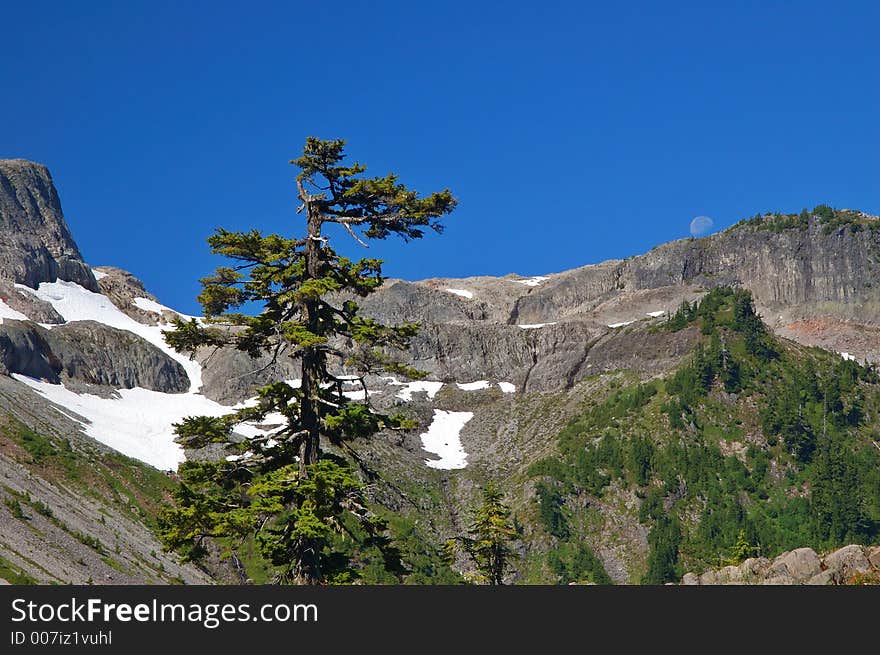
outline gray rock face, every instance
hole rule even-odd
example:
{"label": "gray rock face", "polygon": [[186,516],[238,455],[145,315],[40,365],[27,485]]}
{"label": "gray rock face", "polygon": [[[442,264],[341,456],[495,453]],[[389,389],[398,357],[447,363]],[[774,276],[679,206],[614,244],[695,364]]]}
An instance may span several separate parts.
{"label": "gray rock face", "polygon": [[89,268],[83,261],[62,214],[60,202],[50,174],[45,166],[23,160],[0,160],[0,277],[35,288],[42,282],[53,282],[57,279],[75,282],[88,289],[97,291],[97,284]]}
{"label": "gray rock face", "polygon": [[202,385],[201,392],[210,399],[223,404],[232,405],[253,396],[256,389],[272,381],[297,378],[301,375],[297,363],[287,358],[282,358],[276,363],[270,365],[271,359],[268,355],[256,360],[250,358],[246,353],[229,348],[219,350],[205,349],[197,354],[197,359],[202,366]]}
{"label": "gray rock face", "polygon": [[103,266],[95,269],[103,274],[98,281],[100,292],[107,296],[116,307],[135,320],[146,325],[156,325],[162,322],[168,323],[179,316],[174,312],[168,311],[160,313],[139,308],[134,303],[135,298],[143,298],[157,302],[156,298],[146,290],[142,282],[129,272],[115,267]]}
{"label": "gray rock face", "polygon": [[86,390],[92,385],[115,388],[128,388],[139,387],[170,393],[180,393],[188,390],[190,381],[183,367],[151,344],[135,334],[89,321],[76,322],[56,327],[50,330],[26,321],[5,320],[0,327],[0,366],[6,374],[17,373],[55,383],[63,382],[78,390]]}
{"label": "gray rock face", "polygon": [[51,304],[39,298],[32,293],[18,287],[11,281],[0,279],[0,300],[13,309],[23,314],[38,323],[57,324],[65,322]]}
{"label": "gray rock face", "polygon": [[53,383],[59,383],[62,364],[54,354],[46,338],[50,332],[30,322],[7,320],[0,324],[0,373],[9,374],[16,373],[38,379],[44,379]]}
{"label": "gray rock face", "polygon": [[[683,300],[693,301],[709,288],[721,284],[736,284],[750,289],[766,322],[782,335],[807,344],[848,352],[862,359],[880,360],[880,229],[843,227],[828,233],[815,217],[807,228],[775,232],[742,225],[702,239],[687,239],[664,244],[639,257],[605,262],[551,275],[530,285],[514,276],[499,278],[430,279],[417,282],[389,281],[367,299],[358,299],[364,314],[387,323],[419,322],[424,328],[413,344],[412,356],[420,366],[441,376],[462,375],[479,378],[490,376],[521,376],[534,364],[529,380],[533,388],[553,388],[546,380],[563,380],[554,387],[564,387],[574,366],[583,361],[587,349],[599,360],[605,342],[587,346],[613,331],[607,326],[643,320],[649,314],[674,311]],[[501,326],[551,324],[535,331],[535,336],[505,331]],[[469,298],[449,291],[467,291]],[[818,330],[815,321],[824,321]]]}

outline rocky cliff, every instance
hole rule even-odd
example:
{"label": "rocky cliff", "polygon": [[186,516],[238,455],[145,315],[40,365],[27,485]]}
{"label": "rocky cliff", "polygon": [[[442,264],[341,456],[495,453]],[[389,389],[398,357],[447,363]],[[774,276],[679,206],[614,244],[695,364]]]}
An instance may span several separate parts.
{"label": "rocky cliff", "polygon": [[0,235],[0,277],[35,288],[41,282],[53,282],[57,279],[75,282],[87,289],[97,291],[97,283],[89,268],[84,262],[64,219],[59,198],[48,169],[42,165],[23,160],[0,160]]}
{"label": "rocky cliff", "polygon": [[664,244],[641,256],[597,264],[533,279],[512,275],[500,278],[431,279],[415,282],[389,280],[378,292],[361,302],[365,314],[387,322],[418,321],[425,327],[413,343],[412,358],[418,365],[443,379],[460,380],[496,377],[513,380],[524,390],[558,390],[600,370],[635,367],[656,371],[656,357],[681,354],[659,342],[619,348],[620,340],[611,336],[626,326],[658,320],[717,285],[737,285],[751,290],[762,317],[777,333],[808,345],[817,345],[872,362],[880,358],[880,219],[859,213],[858,220],[831,228],[816,215],[800,226],[775,230],[772,215],[760,223],[744,223],[703,239],[687,239]]}

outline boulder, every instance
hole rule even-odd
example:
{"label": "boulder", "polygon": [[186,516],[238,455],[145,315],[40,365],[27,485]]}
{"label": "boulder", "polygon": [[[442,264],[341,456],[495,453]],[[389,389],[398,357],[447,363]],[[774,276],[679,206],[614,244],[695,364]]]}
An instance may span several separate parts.
{"label": "boulder", "polygon": [[805,582],[814,576],[821,572],[821,563],[817,554],[810,548],[799,548],[783,554],[776,558],[770,568],[771,572],[779,574],[787,575],[800,582]]}
{"label": "boulder", "polygon": [[865,573],[871,571],[871,566],[866,556],[862,547],[858,545],[852,544],[843,547],[825,556],[823,563],[825,568],[833,574],[837,582],[844,582],[856,573]]}
{"label": "boulder", "polygon": [[880,546],[875,546],[868,549],[867,554],[868,560],[872,566],[876,569],[880,569]]}
{"label": "boulder", "polygon": [[692,586],[700,584],[700,578],[695,574],[691,572],[685,574],[682,578],[681,583],[683,585]]}
{"label": "boulder", "polygon": [[807,585],[820,586],[825,586],[834,584],[834,575],[831,571],[827,570],[819,573],[809,579],[806,583]]}

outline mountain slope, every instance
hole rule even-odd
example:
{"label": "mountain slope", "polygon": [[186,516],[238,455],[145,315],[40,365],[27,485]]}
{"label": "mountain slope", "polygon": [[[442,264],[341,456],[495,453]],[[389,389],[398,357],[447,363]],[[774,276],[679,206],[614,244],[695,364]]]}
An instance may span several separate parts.
{"label": "mountain slope", "polygon": [[[439,562],[439,544],[465,530],[481,484],[499,481],[523,528],[516,582],[663,580],[712,567],[734,547],[740,534],[767,555],[806,545],[820,548],[873,539],[878,518],[871,431],[877,426],[875,372],[852,362],[880,358],[880,305],[877,301],[880,220],[867,214],[821,208],[801,215],[767,214],[715,235],[665,244],[643,255],[538,277],[390,280],[360,304],[366,314],[390,323],[418,321],[422,327],[409,352],[409,363],[430,373],[427,381],[408,383],[373,376],[345,387],[350,397],[406,413],[421,425],[409,433],[384,434],[357,446],[377,510],[390,513],[391,524],[418,566],[415,582],[454,581]],[[239,351],[202,351],[193,362],[167,348],[161,333],[178,313],[161,304],[137,279],[119,268],[87,266],[68,232],[48,171],[37,164],[1,161],[0,224],[13,237],[0,252],[0,381],[4,386],[3,473],[39,463],[12,456],[23,425],[51,443],[52,457],[68,457],[67,440],[93,469],[119,469],[100,442],[166,471],[183,459],[228,456],[217,448],[185,453],[174,443],[173,423],[191,414],[222,415],[250,399],[257,387],[276,378],[296,384],[297,362],[254,361]],[[830,488],[823,502],[842,508],[841,498],[857,499],[859,509],[824,535],[802,526],[818,524],[814,493],[830,471],[856,471],[847,488]],[[12,550],[28,549],[27,528],[46,518],[34,510],[44,484],[23,482],[5,495],[10,513],[25,516]],[[824,386],[833,376],[849,382],[819,428],[814,387],[799,387],[811,365]],[[226,581],[261,580],[259,563],[242,551],[238,560],[213,563],[215,575]],[[82,491],[56,477],[48,480],[54,504],[73,508]],[[103,545],[113,540],[101,525],[101,504],[83,506],[81,535],[89,524]],[[171,478],[129,461],[156,499]],[[732,286],[750,290],[770,333],[743,306]],[[271,431],[270,419],[261,425],[241,424],[236,429],[241,440]],[[29,575],[62,581],[71,571],[49,567],[51,575],[31,566]],[[152,579],[156,571],[134,567],[129,579]],[[738,367],[741,388],[730,387],[731,361]],[[130,548],[141,555],[152,537],[142,536]],[[809,455],[788,445],[798,438],[812,448]],[[756,343],[777,354],[763,362]],[[797,401],[784,392],[793,385],[805,397]],[[784,406],[767,405],[775,397],[788,398]],[[703,298],[701,309],[680,306]],[[188,569],[183,579],[196,580],[200,574]],[[858,421],[848,416],[859,403]],[[144,523],[134,532],[149,535]]]}

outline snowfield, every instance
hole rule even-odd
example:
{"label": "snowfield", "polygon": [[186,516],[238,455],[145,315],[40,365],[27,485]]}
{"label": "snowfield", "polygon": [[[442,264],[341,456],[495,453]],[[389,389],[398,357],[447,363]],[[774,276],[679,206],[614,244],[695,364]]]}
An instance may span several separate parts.
{"label": "snowfield", "polygon": [[473,299],[474,295],[471,291],[459,289],[448,288],[444,290],[449,293],[454,294],[467,299]]}
{"label": "snowfield", "polygon": [[439,459],[425,460],[425,464],[431,468],[445,470],[462,469],[467,466],[467,454],[464,450],[460,440],[460,433],[466,423],[473,418],[473,412],[457,412],[435,409],[433,419],[428,431],[420,435],[423,448],[427,452],[438,455]]}
{"label": "snowfield", "polygon": [[[443,386],[444,383],[432,381],[413,381],[408,383],[402,384],[403,387],[396,395],[396,397],[407,402],[411,402],[413,393],[425,391],[427,394],[428,399],[433,399]],[[396,386],[402,383],[396,381],[389,383]]]}
{"label": "snowfield", "polygon": [[[145,462],[161,470],[175,470],[184,459],[183,449],[175,441],[173,424],[188,416],[206,415],[220,416],[233,412],[232,408],[221,405],[198,394],[170,394],[139,388],[118,390],[119,398],[108,399],[89,394],[77,394],[62,386],[16,374],[13,377],[68,411],[61,412],[82,424],[86,435],[126,455]],[[80,417],[72,416],[71,411]]]}
{"label": "snowfield", "polygon": [[[92,292],[73,282],[57,281],[53,283],[41,283],[37,290],[20,287],[50,303],[66,322],[91,320],[138,335],[182,365],[190,380],[189,392],[179,394],[170,394],[139,388],[118,390],[116,398],[103,398],[89,394],[77,394],[64,387],[18,375],[13,376],[54,403],[66,409],[63,413],[82,423],[86,434],[113,449],[163,470],[175,470],[184,459],[182,448],[174,442],[173,424],[188,416],[220,416],[231,413],[234,409],[215,402],[198,393],[202,385],[202,369],[198,363],[176,352],[165,343],[162,332],[167,326],[150,326],[139,323],[122,312],[104,295]],[[143,309],[161,312],[169,308],[141,297],[134,302]],[[238,431],[251,438],[266,431],[255,427],[242,425]]]}
{"label": "snowfield", "polygon": [[53,283],[41,283],[36,291],[30,290],[37,297],[50,303],[66,322],[92,320],[111,327],[128,331],[144,338],[183,366],[191,382],[190,393],[196,393],[202,386],[202,375],[201,366],[186,355],[178,353],[172,349],[165,343],[162,332],[167,326],[150,326],[139,323],[121,311],[104,295],[92,292],[73,282],[57,281]]}
{"label": "snowfield", "polygon": [[[104,295],[92,292],[73,282],[57,281],[53,283],[41,283],[36,290],[16,285],[50,304],[66,322],[93,321],[138,335],[181,364],[189,377],[190,387],[186,393],[165,393],[139,388],[117,390],[113,398],[104,398],[90,394],[78,394],[62,385],[34,379],[16,373],[13,377],[56,405],[59,412],[82,425],[86,435],[126,455],[145,462],[161,470],[175,470],[185,458],[182,447],[175,442],[174,424],[190,416],[222,416],[256,402],[254,398],[233,407],[222,405],[203,396],[199,391],[202,385],[202,369],[198,363],[176,352],[165,343],[162,332],[169,325],[144,325],[125,314]],[[428,467],[447,470],[466,468],[468,459],[459,437],[462,428],[473,417],[473,413],[435,409],[431,425],[420,435],[424,449],[440,458],[424,461]],[[419,380],[403,383],[392,377],[384,377],[384,381],[390,386],[398,387],[395,397],[406,402],[412,401],[415,393],[424,392],[431,401],[444,386],[444,382]],[[282,415],[271,415],[258,424],[249,423],[236,425],[235,432],[249,439],[271,433],[286,421]],[[351,400],[366,401],[379,391],[362,389],[356,376],[339,376],[348,388],[342,393]],[[504,394],[516,392],[514,383],[479,380],[454,384],[463,391],[478,391],[488,389],[495,383]],[[187,317],[151,299],[135,298],[132,302],[138,308],[159,314],[168,311]],[[30,320],[26,316],[0,301],[0,319]],[[452,293],[470,298],[471,292],[458,289],[447,289]],[[227,456],[228,462],[248,458],[246,454]],[[285,381],[295,388],[302,384],[298,378]],[[521,327],[525,329],[543,327],[549,323]]]}

